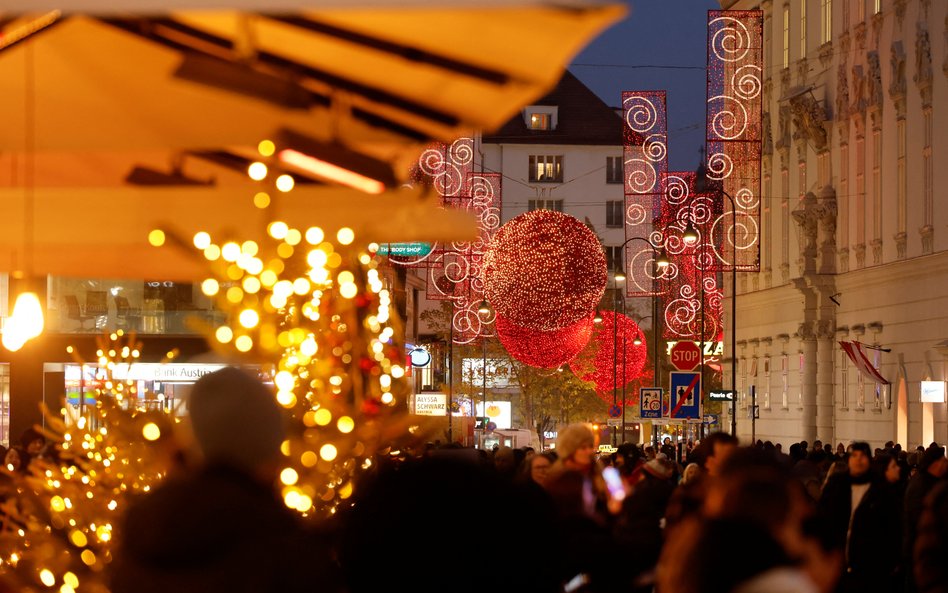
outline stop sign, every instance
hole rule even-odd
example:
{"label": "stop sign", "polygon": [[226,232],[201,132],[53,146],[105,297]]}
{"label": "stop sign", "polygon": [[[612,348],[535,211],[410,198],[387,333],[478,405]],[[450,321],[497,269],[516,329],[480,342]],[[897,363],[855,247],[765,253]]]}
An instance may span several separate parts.
{"label": "stop sign", "polygon": [[701,352],[698,346],[694,342],[688,341],[679,341],[670,349],[670,359],[673,366],[680,371],[691,371],[698,367],[701,361]]}

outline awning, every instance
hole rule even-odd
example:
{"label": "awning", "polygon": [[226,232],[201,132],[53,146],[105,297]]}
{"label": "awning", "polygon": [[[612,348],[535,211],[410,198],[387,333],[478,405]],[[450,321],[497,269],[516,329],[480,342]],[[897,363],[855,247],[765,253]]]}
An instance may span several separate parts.
{"label": "awning", "polygon": [[[188,243],[199,230],[209,232],[214,240],[254,240],[266,246],[266,225],[274,215],[254,207],[252,187],[240,192],[210,188],[119,188],[110,190],[38,189],[34,196],[34,235],[30,270],[33,274],[82,277],[134,278],[149,277],[180,281],[201,279],[207,275],[207,267],[199,252],[189,245],[175,246],[170,240],[162,249],[149,246],[148,233],[155,228],[174,233]],[[405,189],[374,196],[345,188],[299,187],[274,202],[275,216],[296,229],[320,226],[329,237],[342,227],[352,228],[361,242],[469,240],[477,237],[478,228],[474,217],[464,212],[441,209],[419,189]],[[22,191],[0,189],[0,270],[24,268],[27,260],[24,218],[28,218]]]}
{"label": "awning", "polygon": [[[406,178],[420,151],[432,141],[450,141],[473,130],[490,131],[555,85],[572,56],[601,30],[625,14],[623,5],[577,1],[561,3],[500,0],[489,2],[285,2],[281,13],[252,11],[277,9],[271,2],[230,2],[248,10],[194,11],[188,2],[84,1],[70,3],[71,14],[41,13],[48,2],[13,0],[0,15],[0,110],[5,120],[0,145],[0,271],[15,271],[31,258],[33,274],[128,277],[194,278],[198,270],[168,250],[154,250],[144,241],[148,230],[170,221],[186,231],[225,229],[248,237],[261,230],[260,213],[250,204],[257,187],[247,179],[247,164],[262,158],[256,149],[261,139],[298,138],[306,146],[327,148],[390,169],[389,192],[381,197],[340,190],[305,170],[270,159],[271,172],[292,172],[298,185],[279,207],[303,226],[349,226],[366,239],[378,241],[464,240],[474,236],[469,216],[437,210],[437,200],[391,192]],[[24,212],[33,211],[33,256],[28,258]]]}

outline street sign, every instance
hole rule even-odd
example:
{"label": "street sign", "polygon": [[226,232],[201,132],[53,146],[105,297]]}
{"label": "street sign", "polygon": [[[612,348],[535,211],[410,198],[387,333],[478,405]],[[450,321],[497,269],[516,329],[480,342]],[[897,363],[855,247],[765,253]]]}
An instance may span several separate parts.
{"label": "street sign", "polygon": [[640,397],[640,417],[644,419],[660,419],[662,416],[662,389],[659,387],[646,388],[644,387],[639,389]]}
{"label": "street sign", "polygon": [[671,372],[670,377],[671,392],[669,417],[675,419],[697,419],[701,417],[701,374],[688,372]]}
{"label": "street sign", "polygon": [[620,417],[622,413],[622,408],[618,405],[613,405],[609,407],[608,413],[609,417],[614,419]]}
{"label": "street sign", "polygon": [[411,242],[407,243],[381,243],[377,252],[378,255],[390,255],[408,257],[418,256],[419,257],[428,255],[432,250],[431,244],[420,242]]}
{"label": "street sign", "polygon": [[701,350],[694,342],[688,341],[679,341],[671,348],[670,355],[671,364],[680,371],[691,371],[698,367],[701,362]]}
{"label": "street sign", "polygon": [[748,412],[748,418],[755,419],[760,419],[760,405],[754,405],[749,407]]}
{"label": "street sign", "polygon": [[611,427],[619,427],[623,424],[621,418],[610,418],[608,419],[607,420],[607,425]]}
{"label": "street sign", "polygon": [[708,400],[717,401],[734,401],[734,390],[713,390],[709,392]]}

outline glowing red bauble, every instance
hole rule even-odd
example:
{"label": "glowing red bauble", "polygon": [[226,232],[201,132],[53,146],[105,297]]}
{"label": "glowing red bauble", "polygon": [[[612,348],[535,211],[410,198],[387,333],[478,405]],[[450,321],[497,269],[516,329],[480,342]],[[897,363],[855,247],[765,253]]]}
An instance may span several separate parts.
{"label": "glowing red bauble", "polygon": [[606,258],[598,238],[584,223],[569,215],[549,210],[535,210],[513,218],[499,229],[489,245],[483,261],[484,295],[500,316],[519,327],[541,331],[548,331],[573,325],[594,311],[604,292],[607,281]]}
{"label": "glowing red bauble", "polygon": [[544,332],[520,327],[513,324],[498,314],[495,326],[496,332],[503,346],[513,358],[529,366],[549,369],[556,368],[571,361],[588,343],[592,335],[594,323],[592,314],[567,327]]}
{"label": "glowing red bauble", "polygon": [[[569,364],[575,375],[583,381],[594,383],[597,394],[611,401],[615,381],[615,388],[621,389],[624,385],[641,376],[647,360],[647,347],[644,336],[635,322],[626,316],[609,311],[601,311],[602,322],[597,324],[589,345]],[[637,336],[642,341],[638,346],[634,342]]]}

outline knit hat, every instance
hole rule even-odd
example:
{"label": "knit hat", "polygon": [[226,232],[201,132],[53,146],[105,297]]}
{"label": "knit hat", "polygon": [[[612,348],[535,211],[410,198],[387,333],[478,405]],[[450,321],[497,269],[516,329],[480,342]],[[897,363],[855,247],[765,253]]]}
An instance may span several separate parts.
{"label": "knit hat", "polygon": [[556,445],[556,451],[560,459],[566,460],[570,458],[577,450],[585,445],[591,446],[595,446],[595,436],[588,424],[582,423],[576,423],[568,426],[559,433]]}
{"label": "knit hat", "polygon": [[673,473],[673,467],[671,462],[666,459],[662,459],[656,458],[648,462],[643,466],[643,470],[654,477],[661,479],[670,479]]}
{"label": "knit hat", "polygon": [[251,472],[278,458],[284,437],[283,420],[273,394],[256,378],[234,367],[228,367],[201,377],[195,384],[190,395],[188,407],[195,440],[208,463],[225,463]]}

